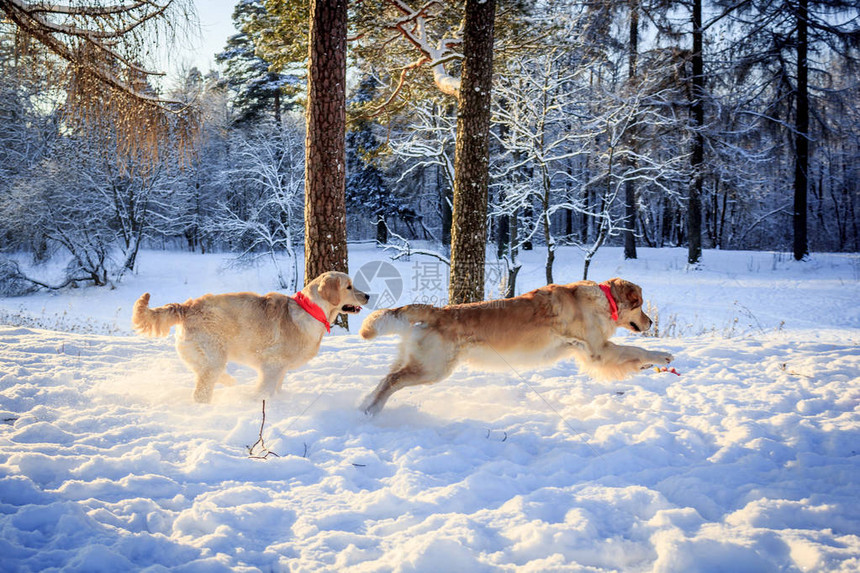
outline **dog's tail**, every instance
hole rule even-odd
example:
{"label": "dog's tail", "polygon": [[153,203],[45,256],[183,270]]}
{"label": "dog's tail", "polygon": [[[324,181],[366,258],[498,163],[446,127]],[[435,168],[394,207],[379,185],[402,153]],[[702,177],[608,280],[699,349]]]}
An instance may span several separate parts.
{"label": "dog's tail", "polygon": [[434,322],[438,309],[430,305],[414,304],[392,309],[382,309],[374,312],[364,320],[359,332],[360,336],[366,339],[371,339],[381,336],[404,333],[415,324],[424,323],[429,325]]}
{"label": "dog's tail", "polygon": [[139,334],[151,337],[166,337],[172,326],[183,322],[185,311],[183,304],[173,303],[154,308],[149,308],[150,293],[144,293],[134,304],[132,316],[132,324],[135,331]]}

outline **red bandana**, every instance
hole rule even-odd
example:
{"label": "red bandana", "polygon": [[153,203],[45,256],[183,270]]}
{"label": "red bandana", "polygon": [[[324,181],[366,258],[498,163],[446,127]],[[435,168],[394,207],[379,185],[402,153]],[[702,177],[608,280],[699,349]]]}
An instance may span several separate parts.
{"label": "red bandana", "polygon": [[320,306],[315,303],[301,292],[297,292],[292,298],[298,303],[300,307],[325,326],[327,333],[330,333],[330,325],[324,312]]}
{"label": "red bandana", "polygon": [[617,304],[612,295],[611,290],[609,286],[604,284],[600,284],[598,285],[605,295],[610,305],[611,317],[613,321],[618,321],[618,311]]}

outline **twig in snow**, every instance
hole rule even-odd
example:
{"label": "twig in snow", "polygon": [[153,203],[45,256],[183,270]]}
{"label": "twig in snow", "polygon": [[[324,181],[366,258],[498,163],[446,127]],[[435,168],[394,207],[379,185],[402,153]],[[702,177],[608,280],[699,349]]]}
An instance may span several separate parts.
{"label": "twig in snow", "polygon": [[[276,453],[271,451],[265,447],[263,436],[263,431],[266,419],[265,400],[262,400],[262,420],[258,440],[251,446],[245,446],[248,450],[250,459],[267,459],[270,454],[276,457],[281,457]],[[258,444],[260,447],[260,454],[256,455],[253,453]]]}
{"label": "twig in snow", "polygon": [[782,363],[779,367],[782,371],[790,375],[804,378],[812,380],[813,376],[801,373],[794,370],[789,370],[787,364],[788,363]]}
{"label": "twig in snow", "polygon": [[740,309],[742,313],[755,322],[755,325],[761,334],[765,334],[765,331],[761,324],[757,318],[750,309],[745,306],[737,301],[734,302],[735,307]]}
{"label": "twig in snow", "polygon": [[[503,431],[503,438],[499,441],[502,442],[506,442],[508,435],[507,431]],[[488,429],[486,439],[490,439],[491,433],[492,430]]]}

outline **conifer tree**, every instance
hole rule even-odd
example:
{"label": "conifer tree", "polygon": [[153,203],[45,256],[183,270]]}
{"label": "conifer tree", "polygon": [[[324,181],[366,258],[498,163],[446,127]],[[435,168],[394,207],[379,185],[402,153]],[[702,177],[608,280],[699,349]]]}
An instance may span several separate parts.
{"label": "conifer tree", "polygon": [[232,16],[235,26],[240,32],[228,38],[225,49],[216,56],[216,61],[225,66],[225,76],[230,87],[235,93],[233,104],[237,123],[247,123],[269,116],[278,124],[281,120],[281,112],[284,108],[281,96],[285,86],[296,86],[300,80],[294,75],[271,71],[271,64],[257,54],[256,38],[248,32],[268,17],[263,0],[251,0],[237,3]]}
{"label": "conifer tree", "polygon": [[[362,115],[354,120],[346,136],[347,171],[346,188],[347,203],[355,210],[367,214],[376,227],[376,242],[381,245],[387,244],[388,238],[386,217],[397,211],[398,206],[385,183],[384,175],[378,164],[379,154],[382,143],[374,132],[374,124],[369,117]],[[366,104],[374,99],[378,83],[372,76],[365,76],[352,100],[353,105]]]}
{"label": "conifer tree", "polygon": [[[775,126],[790,127],[789,138],[792,142],[793,182],[793,253],[796,260],[803,260],[808,254],[808,200],[813,132],[813,119],[816,114],[816,100],[830,90],[834,82],[823,60],[833,59],[843,62],[848,69],[856,70],[860,45],[860,6],[854,0],[756,0],[739,4],[737,21],[745,58],[741,61],[745,69],[758,68],[764,83],[771,83],[778,87],[772,92],[773,100],[769,106],[769,112],[779,114],[787,101],[791,106],[786,115],[794,117],[791,122],[772,114]],[[790,89],[789,95],[783,92],[785,85]]]}

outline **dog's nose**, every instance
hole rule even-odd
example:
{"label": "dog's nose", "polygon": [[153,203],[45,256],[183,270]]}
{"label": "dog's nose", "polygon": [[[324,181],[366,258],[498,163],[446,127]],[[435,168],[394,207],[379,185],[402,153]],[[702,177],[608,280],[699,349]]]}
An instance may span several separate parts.
{"label": "dog's nose", "polygon": [[367,293],[363,293],[364,298],[364,302],[365,304],[369,302],[370,297]]}

